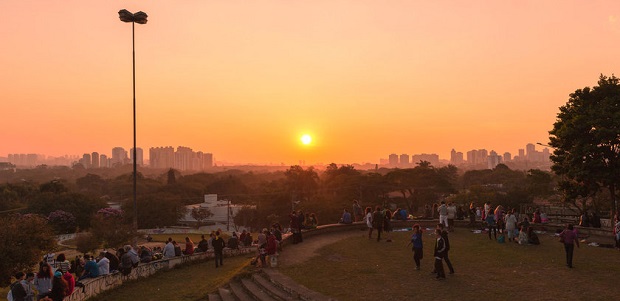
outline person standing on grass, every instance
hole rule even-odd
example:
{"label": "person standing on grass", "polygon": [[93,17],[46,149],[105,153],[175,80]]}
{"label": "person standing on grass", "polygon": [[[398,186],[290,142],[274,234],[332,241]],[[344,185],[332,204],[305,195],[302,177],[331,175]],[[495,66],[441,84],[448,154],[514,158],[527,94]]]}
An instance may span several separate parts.
{"label": "person standing on grass", "polygon": [[468,226],[474,227],[475,226],[476,216],[476,208],[474,203],[472,201],[470,204],[468,214],[469,212],[469,222]]}
{"label": "person standing on grass", "polygon": [[445,203],[445,201],[441,201],[440,205],[437,209],[437,211],[439,215],[439,223],[441,223],[448,227],[448,209]]}
{"label": "person standing on grass", "polygon": [[385,218],[385,213],[381,210],[381,206],[376,206],[375,210],[372,216],[372,220],[373,228],[377,230],[377,241],[378,243],[381,239],[381,234],[383,231],[384,222]]}
{"label": "person standing on grass", "polygon": [[445,246],[445,250],[443,258],[444,262],[445,261],[448,268],[450,274],[454,274],[454,270],[448,255],[450,250],[450,244],[449,240],[448,231],[445,229],[443,224],[438,224],[437,227],[441,232],[441,235],[444,241]]}
{"label": "person standing on grass", "polygon": [[566,229],[560,234],[560,238],[564,245],[566,256],[566,264],[568,268],[573,268],[572,262],[573,260],[574,245],[576,244],[579,248],[579,243],[577,235],[574,231],[572,224],[567,224]]}
{"label": "person standing on grass", "polygon": [[489,210],[486,215],[485,222],[487,223],[488,229],[488,234],[490,241],[491,239],[491,232],[493,232],[495,240],[497,240],[497,231],[496,222],[494,216],[494,214],[492,210]]}
{"label": "person standing on grass", "polygon": [[442,232],[439,228],[435,229],[436,241],[434,251],[435,262],[434,265],[437,280],[442,280],[446,278],[442,262],[445,255],[446,245],[441,233]]}
{"label": "person standing on grass", "polygon": [[392,242],[391,237],[392,227],[391,222],[392,216],[393,216],[391,211],[388,209],[386,209],[385,212],[384,217],[383,230],[385,233],[386,238],[386,242]]}
{"label": "person standing on grass", "polygon": [[423,259],[423,249],[422,232],[419,225],[415,224],[413,227],[413,233],[411,237],[411,239],[408,245],[412,245],[412,250],[414,253],[413,258],[416,265],[416,270],[420,270],[421,264],[421,259]]}
{"label": "person standing on grass", "polygon": [[354,221],[357,222],[362,220],[363,216],[363,211],[361,206],[357,200],[354,200],[353,203],[353,213]]}
{"label": "person standing on grass", "polygon": [[369,230],[368,231],[368,238],[371,239],[371,237],[373,230],[373,220],[372,218],[373,216],[371,207],[366,207],[365,212],[366,212],[365,219],[364,217],[367,226]]}
{"label": "person standing on grass", "polygon": [[216,268],[223,265],[223,250],[225,246],[225,244],[224,239],[220,237],[220,233],[221,232],[217,231],[215,233],[215,237],[212,242],[215,258],[215,264]]}
{"label": "person standing on grass", "polygon": [[505,224],[507,235],[507,239],[512,242],[515,241],[515,231],[517,223],[517,219],[514,214],[514,209],[509,211],[508,212],[505,218]]}
{"label": "person standing on grass", "polygon": [[451,232],[454,231],[454,222],[457,215],[457,208],[455,204],[453,203],[449,203],[449,204],[447,207],[447,217],[448,225],[447,229]]}

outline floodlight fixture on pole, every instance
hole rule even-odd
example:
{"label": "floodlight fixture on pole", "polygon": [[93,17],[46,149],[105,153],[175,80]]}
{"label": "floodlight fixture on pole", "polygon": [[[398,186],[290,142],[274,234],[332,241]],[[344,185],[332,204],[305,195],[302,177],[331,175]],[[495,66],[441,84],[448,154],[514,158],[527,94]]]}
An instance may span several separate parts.
{"label": "floodlight fixture on pole", "polygon": [[134,25],[135,23],[142,24],[146,24],[148,15],[141,11],[134,14],[125,9],[123,9],[118,12],[120,20],[123,22],[132,23],[132,45],[133,89],[133,151],[132,149],[133,157],[133,192],[134,214],[133,222],[135,231],[138,231],[137,212],[137,158],[136,135],[136,111],[135,76],[135,42]]}

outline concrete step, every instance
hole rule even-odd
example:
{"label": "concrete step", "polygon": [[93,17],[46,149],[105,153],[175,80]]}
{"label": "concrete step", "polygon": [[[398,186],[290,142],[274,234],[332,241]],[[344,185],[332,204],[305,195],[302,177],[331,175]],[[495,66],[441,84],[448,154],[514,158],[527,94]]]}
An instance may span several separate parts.
{"label": "concrete step", "polygon": [[242,284],[241,284],[239,280],[234,280],[229,283],[229,285],[233,295],[239,300],[245,301],[248,300],[256,300],[256,299],[252,297],[248,291],[246,291]]}
{"label": "concrete step", "polygon": [[263,301],[277,301],[277,299],[273,298],[267,291],[266,293],[266,289],[261,287],[256,283],[249,278],[242,278],[244,279],[240,279],[240,281],[243,287],[252,295],[253,295],[256,300]]}
{"label": "concrete step", "polygon": [[218,291],[222,301],[236,301],[236,300],[231,291],[231,290],[223,288],[219,288]]}
{"label": "concrete step", "polygon": [[208,294],[208,301],[222,301],[222,299],[219,294]]}
{"label": "concrete step", "polygon": [[272,296],[273,296],[279,300],[289,301],[291,300],[295,300],[291,294],[283,290],[277,286],[265,277],[263,273],[256,273],[252,275],[252,279],[255,283],[263,288]]}
{"label": "concrete step", "polygon": [[272,269],[263,269],[262,271],[269,280],[274,284],[279,287],[283,290],[291,294],[294,299],[299,299],[307,301],[313,300],[320,301],[334,301],[335,299],[329,297],[321,294],[315,291],[309,289],[302,285],[297,283],[289,277],[284,275],[276,270]]}

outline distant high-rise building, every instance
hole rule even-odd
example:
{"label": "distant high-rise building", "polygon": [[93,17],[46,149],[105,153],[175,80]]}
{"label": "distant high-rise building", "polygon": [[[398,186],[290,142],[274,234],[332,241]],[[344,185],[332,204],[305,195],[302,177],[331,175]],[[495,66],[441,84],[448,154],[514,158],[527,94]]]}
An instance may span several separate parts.
{"label": "distant high-rise building", "polygon": [[99,168],[100,166],[100,157],[98,153],[99,152],[92,152],[91,157],[91,167],[94,168]]}
{"label": "distant high-rise building", "polygon": [[175,152],[173,147],[169,146],[167,147],[150,147],[149,151],[150,168],[168,169],[174,167],[175,156]]}
{"label": "distant high-rise building", "polygon": [[531,143],[530,143],[526,145],[526,154],[525,154],[528,161],[537,161],[536,158],[536,154],[535,145]]}
{"label": "distant high-rise building", "polygon": [[113,167],[117,165],[123,165],[127,163],[128,159],[127,151],[124,148],[120,147],[116,147],[112,149],[111,167]]}
{"label": "distant high-rise building", "polygon": [[518,152],[519,160],[522,161],[526,160],[525,154],[525,150],[523,149],[519,149]]}
{"label": "distant high-rise building", "polygon": [[488,169],[493,169],[502,162],[502,157],[498,155],[493,149],[487,157],[487,165]]}
{"label": "distant high-rise building", "polygon": [[487,150],[485,149],[481,149],[477,150],[472,150],[468,152],[467,153],[467,162],[470,166],[471,165],[483,164],[487,162]]}
{"label": "distant high-rise building", "polygon": [[398,155],[394,154],[390,154],[389,157],[389,165],[392,166],[397,166],[398,164]]}
{"label": "distant high-rise building", "polygon": [[213,155],[210,153],[196,152],[196,156],[198,160],[198,164],[197,165],[199,170],[204,170],[213,167]]}
{"label": "distant high-rise building", "polygon": [[462,152],[458,152],[453,149],[452,148],[450,160],[450,164],[455,165],[459,165],[463,163],[464,157],[463,159],[463,154]]}
{"label": "distant high-rise building", "polygon": [[408,154],[401,154],[399,158],[399,166],[404,167],[408,167],[410,163],[410,161],[409,163],[410,158]]}
{"label": "distant high-rise building", "polygon": [[[142,166],[144,165],[143,154],[143,149],[139,147],[137,148],[136,149],[136,158],[137,156],[136,164],[140,166]],[[134,158],[133,159],[134,151],[133,153],[133,148],[131,148],[130,153],[130,162],[134,163],[133,162]]]}
{"label": "distant high-rise building", "polygon": [[83,153],[82,160],[81,158],[80,162],[85,168],[91,168],[92,161],[91,160],[91,155],[87,153],[85,153],[84,155]]}
{"label": "distant high-rise building", "polygon": [[106,168],[110,167],[108,160],[109,162],[108,156],[103,154],[99,156],[99,167]]}
{"label": "distant high-rise building", "polygon": [[193,170],[192,162],[193,152],[191,148],[187,147],[179,146],[174,156],[175,160],[174,161],[174,168],[175,168],[182,171],[189,170]]}
{"label": "distant high-rise building", "polygon": [[503,155],[503,160],[504,162],[508,162],[512,161],[511,153],[509,152],[505,152]]}

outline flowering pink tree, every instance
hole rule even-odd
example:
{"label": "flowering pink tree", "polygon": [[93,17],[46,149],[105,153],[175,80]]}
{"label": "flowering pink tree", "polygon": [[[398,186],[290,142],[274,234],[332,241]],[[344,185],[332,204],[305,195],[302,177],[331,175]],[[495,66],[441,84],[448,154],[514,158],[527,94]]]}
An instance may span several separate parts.
{"label": "flowering pink tree", "polygon": [[49,223],[53,228],[57,234],[61,234],[72,233],[76,231],[77,225],[75,216],[69,212],[61,210],[57,210],[52,212],[48,215],[47,219]]}
{"label": "flowering pink tree", "polygon": [[109,208],[105,208],[98,210],[91,222],[91,232],[94,238],[103,243],[104,247],[109,248],[116,248],[128,243],[131,242],[136,235],[136,232],[132,224],[125,219],[124,213],[122,210]]}

